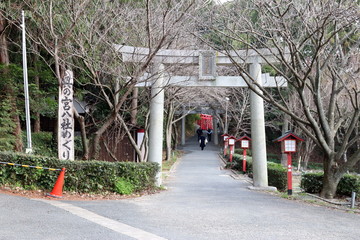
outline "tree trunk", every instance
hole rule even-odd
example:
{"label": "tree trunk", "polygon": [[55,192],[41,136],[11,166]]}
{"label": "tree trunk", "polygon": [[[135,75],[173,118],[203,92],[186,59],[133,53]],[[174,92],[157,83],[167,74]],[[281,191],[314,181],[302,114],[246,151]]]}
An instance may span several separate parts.
{"label": "tree trunk", "polygon": [[81,135],[83,150],[83,155],[82,159],[84,160],[88,160],[89,158],[89,150],[87,142],[87,137],[86,133],[85,120],[83,116],[79,115],[79,114],[74,107],[74,116],[77,120],[79,122],[81,131]]}
{"label": "tree trunk", "polygon": [[[355,128],[355,132],[356,136],[359,136],[360,125],[357,125],[359,126]],[[359,138],[356,142],[357,149],[360,149],[360,140]],[[357,173],[360,173],[360,160],[357,164]]]}
{"label": "tree trunk", "polygon": [[91,140],[89,152],[89,158],[92,159],[98,159],[99,157],[100,145],[99,145],[101,137],[112,124],[113,124],[117,117],[117,114],[120,110],[125,101],[131,92],[132,92],[134,85],[130,85],[132,86],[128,86],[128,88],[126,92],[117,100],[116,99],[117,102],[115,106],[111,106],[112,109],[113,107],[113,112],[106,119],[106,120],[102,126],[93,134],[93,138]]}
{"label": "tree trunk", "polygon": [[[137,158],[137,162],[142,162],[144,161],[144,157],[142,153],[142,150],[144,146],[138,146],[133,135],[126,124],[124,120],[120,114],[117,114],[117,117],[121,124],[124,129],[125,130],[129,140],[135,151]],[[145,136],[144,137],[145,139]]]}
{"label": "tree trunk", "polygon": [[[34,75],[35,84],[40,91],[40,83],[39,70],[40,72],[38,65],[39,58],[38,56],[39,52],[37,43],[36,45],[35,43],[34,46],[35,54],[33,54],[33,62],[35,70],[35,77]],[[40,114],[37,110],[35,113],[34,128],[34,132],[40,132],[41,130]],[[38,99],[40,96],[37,95],[36,98]]]}
{"label": "tree trunk", "polygon": [[7,34],[5,33],[6,25],[7,27],[7,22],[5,18],[0,14],[0,63],[6,65],[10,64],[9,63],[8,49],[7,42],[7,38],[6,40]]}
{"label": "tree trunk", "polygon": [[116,118],[116,113],[112,113],[112,114],[107,120],[93,135],[93,137],[90,144],[89,157],[89,159],[93,159],[95,160],[99,159],[100,147],[100,140],[102,136],[105,132],[114,122]]}
{"label": "tree trunk", "polygon": [[[288,130],[289,132],[289,126],[290,116],[288,114],[284,113],[284,121],[282,127],[282,134],[285,134]],[[287,154],[283,153],[281,155],[281,165],[285,167],[287,167]]]}
{"label": "tree trunk", "polygon": [[174,131],[172,132],[174,132],[173,137],[173,144],[174,142],[173,146],[173,150],[174,148],[175,150],[178,145],[179,135],[179,130],[177,125],[175,123],[173,127]]}
{"label": "tree trunk", "polygon": [[169,106],[167,118],[166,123],[166,129],[165,133],[166,143],[166,157],[165,159],[166,161],[171,160],[172,148],[172,121],[174,114],[174,110],[172,102],[171,104],[170,102]]}
{"label": "tree trunk", "polygon": [[323,183],[323,187],[321,191],[320,196],[328,199],[333,199],[336,194],[337,187],[339,182],[344,174],[344,173],[339,172],[339,168],[336,166],[336,162],[334,158],[332,156],[328,156],[326,160],[325,158],[324,165],[324,172]]}
{"label": "tree trunk", "polygon": [[337,174],[332,171],[326,171],[328,172],[324,172],[323,185],[322,192],[321,190],[320,196],[329,199],[333,199],[336,194],[337,187],[341,177],[338,177]]}
{"label": "tree trunk", "polygon": [[137,115],[138,99],[138,88],[134,87],[133,92],[133,94],[131,104],[131,124],[134,126],[136,126],[137,122]]}
{"label": "tree trunk", "polygon": [[[22,132],[21,127],[19,115],[15,114],[13,116],[14,121],[16,124],[16,126],[14,130],[14,133],[16,137],[16,141],[14,150],[18,152],[22,152],[23,150]],[[14,108],[15,110],[16,108],[16,104]],[[16,100],[14,99],[13,101],[15,102]]]}
{"label": "tree trunk", "polygon": [[[7,88],[2,90],[8,95],[8,97],[12,110],[12,114],[11,118],[12,118],[15,124],[15,126],[13,130],[13,134],[15,135],[16,139],[14,149],[16,151],[21,152],[23,149],[22,134],[20,120],[19,116],[17,113],[16,95],[13,85],[15,85],[15,83],[10,84],[12,85],[5,87]],[[0,64],[9,65],[10,61],[9,62],[8,48],[7,39],[7,35],[5,32],[6,28],[8,24],[5,18],[1,15],[0,16]]]}
{"label": "tree trunk", "polygon": [[35,134],[36,132],[40,132],[41,130],[40,113],[36,112],[35,114],[34,129]]}
{"label": "tree trunk", "polygon": [[168,125],[166,129],[166,156],[165,160],[167,161],[171,160],[172,148],[171,141],[172,143],[172,127],[171,120],[168,124]]}

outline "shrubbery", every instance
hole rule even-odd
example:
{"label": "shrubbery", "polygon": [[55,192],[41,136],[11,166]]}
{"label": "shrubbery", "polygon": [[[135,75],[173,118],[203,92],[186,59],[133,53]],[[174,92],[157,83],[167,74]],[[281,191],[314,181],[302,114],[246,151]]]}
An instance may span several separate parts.
{"label": "shrubbery", "polygon": [[267,163],[268,177],[268,185],[271,186],[275,186],[280,191],[286,191],[287,189],[287,169],[280,164],[270,162]]}
{"label": "shrubbery", "polygon": [[[231,168],[238,171],[242,171],[243,169],[243,156],[239,154],[233,154],[233,161],[232,163],[228,162],[227,165],[227,167]],[[247,172],[252,172],[252,162],[247,160],[246,164],[246,168]]]}
{"label": "shrubbery", "polygon": [[[57,157],[57,150],[56,141],[55,141],[53,136],[53,132],[36,132],[32,133],[33,150],[33,154],[38,155],[50,157]],[[75,136],[74,140],[75,154],[75,158],[80,160],[83,155],[83,152],[81,136]],[[24,131],[23,136],[23,141],[25,144],[26,140],[26,134]]]}
{"label": "shrubbery", "polygon": [[269,153],[267,155],[267,161],[270,162],[281,164],[281,160],[278,155],[279,154],[275,154]]}
{"label": "shrubbery", "polygon": [[14,137],[13,133],[16,124],[14,122],[11,116],[11,105],[9,100],[7,99],[1,99],[0,97],[0,151],[8,151],[14,148],[14,145],[16,141],[15,135]]}
{"label": "shrubbery", "polygon": [[[237,154],[242,155],[244,150],[240,148],[235,148],[234,153]],[[247,156],[251,156],[252,154],[251,149],[247,149]]]}
{"label": "shrubbery", "polygon": [[[53,133],[51,132],[33,132],[32,135],[33,149],[32,149],[34,154],[39,155],[51,157],[56,157],[57,155],[57,148],[55,142],[54,144]],[[26,136],[24,132],[23,135],[23,142],[26,142]]]}
{"label": "shrubbery", "polygon": [[[54,158],[14,153],[0,152],[0,161],[5,162],[9,162],[27,165],[57,168],[66,168],[64,190],[77,192],[81,193],[86,192],[98,193],[105,192],[112,192],[116,191],[116,182],[121,178],[126,179],[133,187],[134,192],[152,188],[154,187],[156,173],[160,170],[157,163],[144,163],[122,162],[86,161],[62,161]],[[34,189],[51,190],[55,183],[59,172],[46,170],[12,166],[0,164],[0,184],[7,184],[16,186],[20,186],[26,189]]]}
{"label": "shrubbery", "polygon": [[[243,155],[244,149],[239,148],[235,148],[234,153],[237,154],[238,154],[242,156]],[[251,149],[246,149],[246,156],[251,157],[252,153],[251,154]]]}
{"label": "shrubbery", "polygon": [[305,192],[312,193],[318,193],[322,190],[323,173],[306,173],[308,174],[303,174],[301,180],[301,188],[305,190]]}
{"label": "shrubbery", "polygon": [[[269,162],[267,163],[268,175],[268,182],[269,186],[275,186],[280,191],[285,191],[287,188],[287,169],[280,164]],[[360,195],[360,176],[346,174],[340,181],[338,185],[337,194],[340,195],[350,196],[353,191]],[[318,193],[322,190],[323,173],[321,172],[319,173],[308,173],[302,175],[301,186],[302,189],[309,193]],[[233,163],[228,162],[226,167],[231,168],[238,171],[242,171],[242,163],[243,165],[242,155],[237,154],[233,154]],[[250,177],[252,177],[252,162],[247,160],[246,164],[247,172]]]}
{"label": "shrubbery", "polygon": [[[285,191],[287,188],[287,170],[280,164],[270,162],[267,163],[268,173],[268,182],[269,186],[274,186],[280,191]],[[227,166],[239,171],[242,171],[243,162],[242,157],[242,155],[237,154],[233,154],[233,163],[228,163],[228,165]],[[248,160],[246,162],[246,171],[251,178],[252,175],[252,162]]]}
{"label": "shrubbery", "polygon": [[340,181],[337,188],[337,194],[341,195],[350,196],[352,196],[351,195],[353,191],[357,193],[358,194],[360,194],[360,176],[350,175],[352,174],[347,174],[343,176],[343,177]]}
{"label": "shrubbery", "polygon": [[116,192],[123,195],[128,195],[134,192],[134,188],[133,184],[129,181],[123,178],[117,178],[117,180],[115,182],[115,192]]}
{"label": "shrubbery", "polygon": [[[360,192],[360,176],[351,175],[346,173],[340,181],[337,188],[337,192],[335,192],[339,195],[350,196],[353,191],[357,193],[358,195]],[[312,193],[319,193],[321,190],[323,185],[322,180],[323,182],[323,173],[321,172],[319,173],[307,173],[302,175],[301,186],[305,191],[305,192]]]}

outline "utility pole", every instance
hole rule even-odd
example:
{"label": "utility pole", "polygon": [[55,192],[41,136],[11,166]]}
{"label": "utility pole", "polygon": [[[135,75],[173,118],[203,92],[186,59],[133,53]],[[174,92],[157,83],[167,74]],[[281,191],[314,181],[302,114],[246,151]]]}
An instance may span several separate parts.
{"label": "utility pole", "polygon": [[26,153],[32,153],[32,152],[31,129],[29,99],[28,82],[27,64],[26,45],[25,19],[24,12],[22,9],[22,43],[23,71],[24,85],[25,103],[26,123],[27,142]]}

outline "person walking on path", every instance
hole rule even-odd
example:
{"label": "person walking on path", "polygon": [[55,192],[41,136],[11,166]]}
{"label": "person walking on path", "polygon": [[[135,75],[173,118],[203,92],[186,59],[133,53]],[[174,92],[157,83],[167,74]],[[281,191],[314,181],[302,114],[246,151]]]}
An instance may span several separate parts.
{"label": "person walking on path", "polygon": [[207,134],[208,142],[211,142],[212,129],[209,128],[207,131]]}
{"label": "person walking on path", "polygon": [[203,132],[201,128],[202,127],[199,127],[196,132],[198,136],[198,141],[200,140],[200,136],[204,133]]}
{"label": "person walking on path", "polygon": [[201,135],[200,138],[199,142],[200,144],[201,150],[204,150],[205,145],[206,147],[207,142],[207,138],[206,137]]}

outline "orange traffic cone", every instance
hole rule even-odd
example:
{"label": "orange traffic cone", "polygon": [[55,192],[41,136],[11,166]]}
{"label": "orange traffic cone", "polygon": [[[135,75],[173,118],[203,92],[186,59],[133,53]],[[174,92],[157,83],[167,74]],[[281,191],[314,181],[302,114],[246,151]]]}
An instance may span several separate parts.
{"label": "orange traffic cone", "polygon": [[61,198],[62,196],[62,191],[64,183],[65,170],[67,169],[63,168],[61,170],[57,180],[51,192],[52,193],[47,193],[46,195],[50,197]]}

